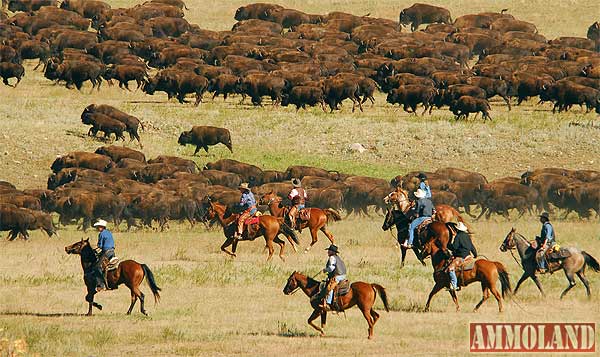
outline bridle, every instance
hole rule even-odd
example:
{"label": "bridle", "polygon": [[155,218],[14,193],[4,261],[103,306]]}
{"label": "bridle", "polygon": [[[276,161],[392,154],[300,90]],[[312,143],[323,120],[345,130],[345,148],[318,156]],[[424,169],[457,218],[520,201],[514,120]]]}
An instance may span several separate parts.
{"label": "bridle", "polygon": [[[516,248],[516,244],[514,241],[514,235],[517,234],[515,230],[509,233],[509,234],[505,239],[501,246],[500,245],[500,250],[504,249],[504,251],[509,251],[512,257],[515,261],[521,268],[523,268],[522,264],[519,261],[514,254],[514,249]],[[508,242],[512,240],[513,243],[512,246],[509,246]],[[522,239],[526,240],[524,237],[519,234],[519,235]]]}

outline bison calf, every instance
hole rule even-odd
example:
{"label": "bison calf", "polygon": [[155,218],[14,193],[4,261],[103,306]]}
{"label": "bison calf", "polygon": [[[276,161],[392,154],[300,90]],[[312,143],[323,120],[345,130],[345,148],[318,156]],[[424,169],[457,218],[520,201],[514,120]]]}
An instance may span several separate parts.
{"label": "bison calf", "polygon": [[195,156],[202,147],[208,154],[208,146],[212,146],[221,143],[225,145],[233,153],[232,146],[231,136],[228,129],[209,126],[195,126],[189,131],[185,131],[179,136],[178,143],[181,145],[191,144],[196,146],[194,153]]}
{"label": "bison calf", "polygon": [[107,138],[113,133],[115,134],[116,140],[120,139],[125,140],[123,133],[126,129],[126,125],[121,122],[101,113],[88,113],[84,112],[81,117],[83,123],[92,126],[88,132],[88,136],[90,133],[94,136],[96,136],[97,132],[100,131],[104,132],[104,137]]}
{"label": "bison calf", "polygon": [[491,116],[488,114],[491,109],[489,103],[486,99],[476,98],[469,96],[462,96],[457,100],[450,105],[450,109],[456,117],[457,120],[461,118],[461,117],[468,118],[469,113],[477,113],[481,112],[484,120],[488,119],[492,120]]}

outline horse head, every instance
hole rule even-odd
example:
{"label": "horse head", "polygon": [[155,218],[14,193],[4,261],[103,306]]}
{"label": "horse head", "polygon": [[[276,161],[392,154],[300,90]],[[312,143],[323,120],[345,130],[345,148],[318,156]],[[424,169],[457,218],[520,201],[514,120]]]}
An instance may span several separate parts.
{"label": "horse head", "polygon": [[273,191],[270,191],[262,196],[259,201],[259,203],[265,205],[269,205],[275,201],[278,197]]}
{"label": "horse head", "polygon": [[83,239],[82,237],[81,241],[76,242],[70,245],[65,247],[65,250],[67,254],[81,254],[82,250],[87,246],[90,246],[89,239],[90,238]]}
{"label": "horse head", "polygon": [[516,232],[516,228],[513,227],[507,235],[499,248],[500,251],[505,252],[514,249],[516,245],[515,243],[514,236]]}
{"label": "horse head", "polygon": [[300,288],[299,283],[296,277],[297,273],[298,274],[295,270],[290,276],[288,279],[286,284],[283,290],[284,295],[289,295],[299,288]]}

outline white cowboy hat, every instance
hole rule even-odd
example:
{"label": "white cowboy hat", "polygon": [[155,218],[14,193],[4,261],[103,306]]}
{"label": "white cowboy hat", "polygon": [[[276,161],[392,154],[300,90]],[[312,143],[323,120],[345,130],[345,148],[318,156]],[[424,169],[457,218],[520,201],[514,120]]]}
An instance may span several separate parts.
{"label": "white cowboy hat", "polygon": [[424,198],[426,196],[426,192],[423,190],[419,188],[416,192],[414,192],[415,197],[420,198]]}
{"label": "white cowboy hat", "polygon": [[240,189],[249,190],[249,184],[245,182],[243,183],[241,183],[238,188]]}
{"label": "white cowboy hat", "polygon": [[456,225],[456,229],[460,231],[467,232],[468,232],[468,229],[466,225],[462,222],[458,222]]}
{"label": "white cowboy hat", "polygon": [[101,219],[100,219],[95,223],[94,223],[93,227],[101,226],[106,228],[107,226],[107,222],[105,220]]}

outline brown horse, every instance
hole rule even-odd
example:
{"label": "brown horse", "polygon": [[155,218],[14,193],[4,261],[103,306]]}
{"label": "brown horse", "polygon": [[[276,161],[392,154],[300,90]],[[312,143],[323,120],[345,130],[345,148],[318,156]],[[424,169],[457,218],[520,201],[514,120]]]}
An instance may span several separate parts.
{"label": "brown horse", "polygon": [[[340,221],[341,217],[338,212],[332,209],[308,208],[304,208],[310,211],[310,220],[301,222],[300,229],[308,228],[310,231],[312,240],[310,245],[305,249],[305,253],[311,249],[313,245],[317,243],[318,239],[317,235],[319,230],[323,232],[333,245],[335,243],[332,233],[327,230],[327,224],[331,218],[334,221]],[[266,204],[269,208],[271,215],[276,217],[285,219],[289,211],[289,207],[281,206],[282,199],[274,193],[270,192],[262,196],[260,200],[261,204]]]}
{"label": "brown horse", "polygon": [[[142,314],[147,315],[144,305],[144,295],[139,288],[145,277],[157,303],[160,299],[159,291],[161,290],[157,285],[153,274],[147,265],[138,263],[132,260],[125,260],[120,263],[116,269],[107,272],[106,276],[107,284],[110,289],[116,289],[119,285],[124,284],[130,289],[131,295],[131,304],[126,314],[130,314],[136,302],[139,298],[141,306],[140,310]],[[92,306],[102,310],[102,306],[94,301],[94,296],[96,293],[96,279],[94,275],[94,271],[97,260],[96,254],[91,246],[88,239],[82,240],[65,247],[66,254],[79,254],[81,258],[81,263],[84,273],[84,282],[87,288],[87,294],[85,298],[89,305],[87,316],[92,316]]]}
{"label": "brown horse", "polygon": [[[387,294],[385,288],[380,285],[362,282],[355,282],[351,284],[349,292],[340,298],[341,302],[341,310],[344,311],[356,305],[361,311],[368,324],[368,338],[372,340],[374,327],[380,316],[373,308],[378,292],[384,304],[385,310],[389,312],[389,308]],[[311,305],[314,310],[308,320],[308,324],[325,336],[324,329],[326,324],[327,310],[320,307],[320,299],[314,298],[320,291],[320,282],[301,273],[295,271],[289,277],[283,291],[285,295],[291,295],[300,288],[311,300]],[[320,316],[321,318],[321,327],[316,326],[313,321]]]}
{"label": "brown horse", "polygon": [[[226,240],[221,246],[221,250],[231,256],[236,258],[236,253],[237,245],[240,240],[253,240],[259,237],[263,236],[265,240],[266,246],[269,252],[267,261],[272,258],[274,251],[273,243],[279,244],[280,248],[279,257],[284,260],[284,254],[285,242],[278,237],[280,233],[285,235],[292,245],[295,250],[296,248],[295,244],[299,244],[298,239],[293,230],[283,222],[283,219],[267,215],[259,216],[258,225],[258,229],[248,237],[248,230],[245,231],[241,239],[233,238],[237,229],[237,223],[239,214],[232,214],[225,205],[212,201],[207,197],[203,203],[203,207],[205,214],[204,219],[210,221],[218,221],[223,229]],[[226,249],[230,246],[232,246],[231,252]]]}
{"label": "brown horse", "polygon": [[[410,210],[414,208],[415,202],[410,200],[408,191],[399,186],[384,198],[385,205],[393,205],[395,209],[400,211],[408,215]],[[451,206],[443,204],[435,205],[435,212],[432,218],[434,221],[438,221],[443,223],[456,222],[461,222],[468,226],[458,211],[458,210]]]}
{"label": "brown horse", "polygon": [[[461,272],[459,268],[456,272],[459,286],[467,286],[472,283],[480,281],[483,295],[481,300],[474,308],[475,313],[480,307],[489,297],[491,292],[497,300],[499,311],[503,312],[503,304],[502,300],[507,294],[512,293],[508,272],[502,263],[483,259],[479,259],[474,262],[473,269]],[[431,238],[425,245],[423,251],[423,259],[431,255],[434,271],[433,275],[435,284],[429,295],[424,311],[429,311],[430,303],[434,295],[438,293],[444,287],[449,288],[450,282],[448,273],[446,269],[450,263],[448,256],[441,247],[443,243],[435,238]],[[450,294],[456,306],[456,311],[460,310],[456,292],[450,289]],[[499,278],[501,284],[502,294],[497,290],[496,283]]]}

